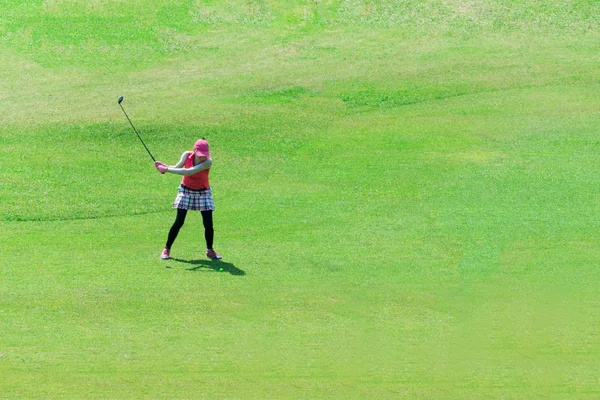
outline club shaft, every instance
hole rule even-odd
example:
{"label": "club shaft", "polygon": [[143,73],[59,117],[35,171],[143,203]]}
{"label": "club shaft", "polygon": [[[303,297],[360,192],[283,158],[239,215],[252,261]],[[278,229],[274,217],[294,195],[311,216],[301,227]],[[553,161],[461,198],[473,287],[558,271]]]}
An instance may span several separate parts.
{"label": "club shaft", "polygon": [[156,160],[146,145],[137,131],[135,127],[128,116],[122,105],[119,102],[119,105],[128,120],[134,131],[146,150],[154,162]]}

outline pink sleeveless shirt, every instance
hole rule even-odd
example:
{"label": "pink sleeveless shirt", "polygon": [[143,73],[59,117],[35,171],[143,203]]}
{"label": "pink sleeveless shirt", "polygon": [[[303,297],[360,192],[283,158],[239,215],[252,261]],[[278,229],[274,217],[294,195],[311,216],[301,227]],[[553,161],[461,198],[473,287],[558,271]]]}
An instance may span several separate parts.
{"label": "pink sleeveless shirt", "polygon": [[[203,170],[199,172],[189,176],[183,176],[182,183],[185,186],[192,189],[206,189],[210,188],[209,181],[209,177],[210,167],[209,169]],[[194,165],[194,152],[189,152],[187,156],[184,164],[185,168],[192,168]]]}

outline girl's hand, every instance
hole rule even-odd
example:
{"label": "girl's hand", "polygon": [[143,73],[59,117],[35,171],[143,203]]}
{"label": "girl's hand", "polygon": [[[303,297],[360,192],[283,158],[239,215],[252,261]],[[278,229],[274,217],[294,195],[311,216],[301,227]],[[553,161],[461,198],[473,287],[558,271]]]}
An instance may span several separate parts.
{"label": "girl's hand", "polygon": [[154,164],[157,170],[162,174],[163,174],[168,171],[168,166],[163,163],[159,161],[156,161]]}

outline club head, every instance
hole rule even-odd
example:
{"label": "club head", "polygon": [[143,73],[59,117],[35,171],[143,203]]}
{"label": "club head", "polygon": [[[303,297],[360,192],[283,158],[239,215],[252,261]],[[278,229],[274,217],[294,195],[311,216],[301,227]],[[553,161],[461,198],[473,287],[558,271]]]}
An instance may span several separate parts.
{"label": "club head", "polygon": [[118,105],[119,103],[120,105],[123,100],[123,96],[120,96],[118,99]]}

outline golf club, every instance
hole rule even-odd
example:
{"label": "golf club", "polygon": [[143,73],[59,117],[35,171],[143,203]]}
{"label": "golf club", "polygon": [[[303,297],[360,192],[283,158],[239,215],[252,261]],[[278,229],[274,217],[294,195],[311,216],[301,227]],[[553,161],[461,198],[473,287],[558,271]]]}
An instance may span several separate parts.
{"label": "golf club", "polygon": [[118,103],[122,110],[132,127],[134,131],[146,150],[152,159],[152,160],[156,162],[156,160],[144,142],[139,134],[122,106],[123,96],[118,97]]}

